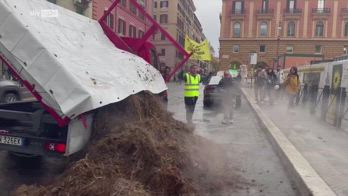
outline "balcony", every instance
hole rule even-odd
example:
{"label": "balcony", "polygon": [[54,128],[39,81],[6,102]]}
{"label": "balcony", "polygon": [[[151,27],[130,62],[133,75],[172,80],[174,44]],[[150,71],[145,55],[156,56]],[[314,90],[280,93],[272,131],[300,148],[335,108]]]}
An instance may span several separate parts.
{"label": "balcony", "polygon": [[234,16],[244,15],[245,11],[243,10],[232,10],[232,16],[233,16],[236,15]]}
{"label": "balcony", "polygon": [[312,10],[312,14],[317,15],[327,15],[331,13],[331,9],[329,8],[313,8]]}
{"label": "balcony", "polygon": [[257,14],[260,15],[273,15],[274,14],[274,10],[272,9],[259,9],[258,11],[257,9]]}
{"label": "balcony", "polygon": [[245,14],[245,10],[232,10],[231,15],[231,19],[243,19]]}
{"label": "balcony", "polygon": [[295,8],[293,9],[284,9],[284,14],[283,14],[285,18],[290,19],[299,19],[302,15],[302,9]]}
{"label": "balcony", "polygon": [[257,16],[257,18],[262,19],[272,18],[274,15],[274,10],[272,9],[259,9],[256,14]]}
{"label": "balcony", "polygon": [[348,19],[348,8],[342,8],[341,11],[341,15],[342,15],[344,19]]}

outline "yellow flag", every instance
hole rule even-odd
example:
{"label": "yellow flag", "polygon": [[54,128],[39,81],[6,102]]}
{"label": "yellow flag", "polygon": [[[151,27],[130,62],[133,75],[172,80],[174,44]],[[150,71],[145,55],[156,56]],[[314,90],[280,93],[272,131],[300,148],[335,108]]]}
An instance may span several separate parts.
{"label": "yellow flag", "polygon": [[185,50],[189,53],[191,53],[192,51],[193,55],[192,54],[191,59],[205,61],[211,61],[212,59],[212,57],[210,51],[210,46],[208,41],[206,40],[201,43],[198,43],[193,40],[191,40],[187,35],[185,38]]}

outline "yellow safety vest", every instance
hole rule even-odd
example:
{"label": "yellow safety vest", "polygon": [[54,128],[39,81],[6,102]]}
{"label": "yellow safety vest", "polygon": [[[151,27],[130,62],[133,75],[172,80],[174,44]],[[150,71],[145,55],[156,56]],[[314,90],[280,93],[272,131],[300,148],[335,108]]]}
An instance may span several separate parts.
{"label": "yellow safety vest", "polygon": [[199,87],[200,79],[201,79],[199,74],[198,74],[195,76],[190,75],[192,74],[186,73],[186,78],[184,92],[184,96],[187,97],[198,97],[199,95]]}

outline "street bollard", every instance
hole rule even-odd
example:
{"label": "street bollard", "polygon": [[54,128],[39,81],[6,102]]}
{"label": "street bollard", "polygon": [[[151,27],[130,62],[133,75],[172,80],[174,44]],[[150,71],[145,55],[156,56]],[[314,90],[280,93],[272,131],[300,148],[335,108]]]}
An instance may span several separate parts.
{"label": "street bollard", "polygon": [[317,105],[318,92],[319,88],[318,85],[312,85],[309,90],[310,98],[309,96],[310,102],[310,113],[313,114],[315,113],[316,103]]}
{"label": "street bollard", "polygon": [[321,119],[325,121],[326,121],[326,115],[328,111],[328,107],[330,94],[330,86],[326,85],[327,86],[324,86],[322,99],[321,112]]}
{"label": "street bollard", "polygon": [[341,128],[342,122],[343,117],[344,119],[345,109],[346,93],[346,89],[344,88],[339,88],[339,89],[336,93],[337,98],[336,113],[336,123],[335,123],[337,128]]}

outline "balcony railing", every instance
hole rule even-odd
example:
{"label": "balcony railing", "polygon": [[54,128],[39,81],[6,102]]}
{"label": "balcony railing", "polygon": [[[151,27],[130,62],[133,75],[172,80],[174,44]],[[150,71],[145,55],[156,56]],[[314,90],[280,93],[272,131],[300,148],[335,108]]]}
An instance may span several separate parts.
{"label": "balcony railing", "polygon": [[342,15],[348,15],[348,8],[342,8],[341,11]]}
{"label": "balcony railing", "polygon": [[258,11],[257,9],[257,14],[262,15],[269,15],[274,13],[274,10],[272,9],[259,9]]}
{"label": "balcony railing", "polygon": [[329,8],[313,8],[312,11],[313,14],[329,14],[331,11],[331,9]]}
{"label": "balcony railing", "polygon": [[245,11],[243,10],[232,10],[232,15],[235,16],[244,15]]}
{"label": "balcony railing", "polygon": [[301,15],[302,13],[302,9],[294,8],[292,9],[285,9],[284,12],[286,15]]}

